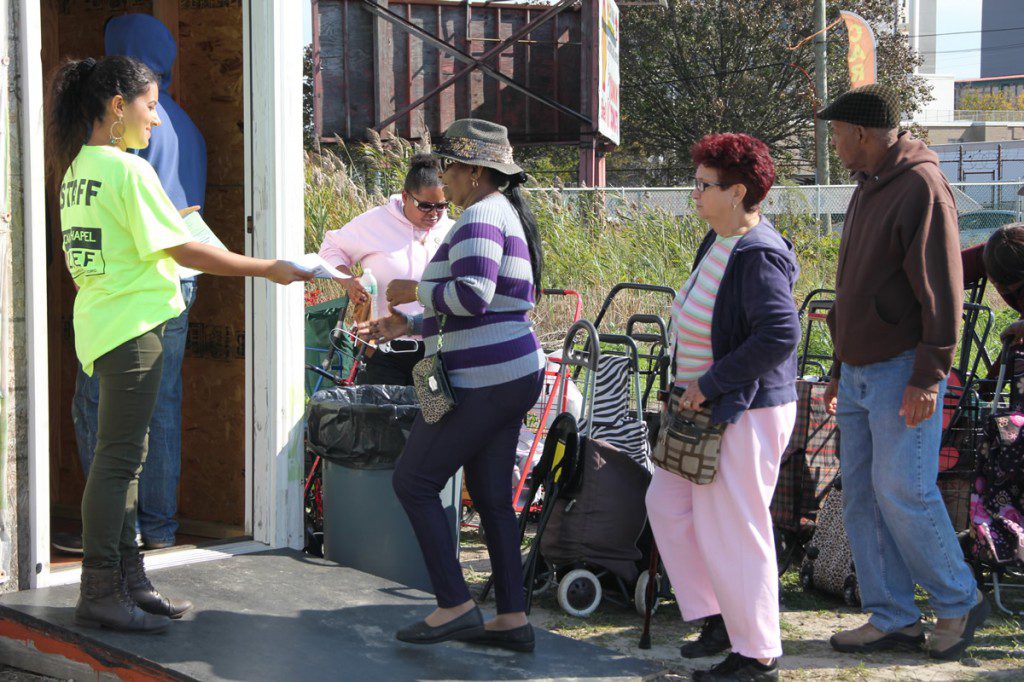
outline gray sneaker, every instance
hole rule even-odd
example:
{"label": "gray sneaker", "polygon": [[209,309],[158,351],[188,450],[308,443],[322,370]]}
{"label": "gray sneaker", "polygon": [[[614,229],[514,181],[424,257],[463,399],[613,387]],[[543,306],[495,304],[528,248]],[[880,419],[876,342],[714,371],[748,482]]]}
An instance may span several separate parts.
{"label": "gray sneaker", "polygon": [[967,614],[958,618],[944,619],[937,619],[935,627],[929,638],[927,648],[930,657],[942,660],[958,660],[973,641],[976,629],[982,625],[990,612],[990,606],[982,592],[978,589],[976,604]]}
{"label": "gray sneaker", "polygon": [[830,644],[837,651],[845,653],[868,653],[878,651],[896,649],[919,650],[925,641],[924,628],[919,620],[909,625],[889,633],[884,633],[869,622],[857,628],[837,633],[831,637]]}

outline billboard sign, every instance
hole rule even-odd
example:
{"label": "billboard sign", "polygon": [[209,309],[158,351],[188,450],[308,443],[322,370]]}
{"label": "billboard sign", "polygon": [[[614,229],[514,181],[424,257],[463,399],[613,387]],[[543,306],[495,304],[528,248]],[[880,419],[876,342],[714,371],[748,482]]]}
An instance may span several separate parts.
{"label": "billboard sign", "polygon": [[619,24],[619,10],[614,0],[597,0],[600,8],[598,22],[598,40],[599,44],[598,67],[598,93],[597,132],[615,145],[619,144],[620,133],[619,50],[620,41]]}

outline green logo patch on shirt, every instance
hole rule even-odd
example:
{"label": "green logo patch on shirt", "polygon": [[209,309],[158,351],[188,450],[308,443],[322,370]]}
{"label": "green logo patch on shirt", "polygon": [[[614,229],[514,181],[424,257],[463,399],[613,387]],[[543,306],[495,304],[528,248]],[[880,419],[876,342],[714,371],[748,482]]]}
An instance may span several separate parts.
{"label": "green logo patch on shirt", "polygon": [[92,276],[105,274],[106,268],[102,250],[102,228],[78,227],[73,227],[69,229],[62,230],[63,244],[63,249],[66,255],[67,266],[73,278],[84,276]]}

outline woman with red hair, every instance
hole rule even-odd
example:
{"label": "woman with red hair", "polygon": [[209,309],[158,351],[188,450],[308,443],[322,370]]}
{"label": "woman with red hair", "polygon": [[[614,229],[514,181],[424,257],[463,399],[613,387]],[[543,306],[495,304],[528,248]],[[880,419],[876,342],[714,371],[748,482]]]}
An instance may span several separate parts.
{"label": "woman with red hair", "polygon": [[781,644],[775,550],[769,506],[777,479],[781,456],[790,438],[796,415],[796,350],[801,333],[792,293],[799,272],[792,246],[760,213],[760,205],[775,179],[774,164],[764,143],[746,134],[721,134],[704,137],[693,147],[692,158],[697,165],[693,196],[696,210],[711,227],[697,254],[690,276],[679,290],[672,309],[674,383],[671,409],[709,410],[712,423],[725,425],[716,475],[711,483],[699,485],[666,469],[656,468],[647,496],[649,518],[684,620],[704,619],[698,640],[682,645],[681,655],[689,659],[731,650],[730,656],[710,670],[694,672],[694,680],[777,680]]}

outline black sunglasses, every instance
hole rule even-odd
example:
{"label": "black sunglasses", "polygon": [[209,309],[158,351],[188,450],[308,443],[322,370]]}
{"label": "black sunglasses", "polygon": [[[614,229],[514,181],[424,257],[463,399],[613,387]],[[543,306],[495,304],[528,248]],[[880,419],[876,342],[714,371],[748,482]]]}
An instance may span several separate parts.
{"label": "black sunglasses", "polygon": [[449,202],[445,201],[446,202],[433,203],[419,200],[409,192],[409,195],[417,209],[424,213],[429,213],[434,211],[443,212],[447,210],[449,206]]}
{"label": "black sunglasses", "polygon": [[695,178],[693,181],[693,183],[695,190],[702,193],[710,187],[723,188],[727,186],[722,183],[710,182],[706,182],[702,180]]}

